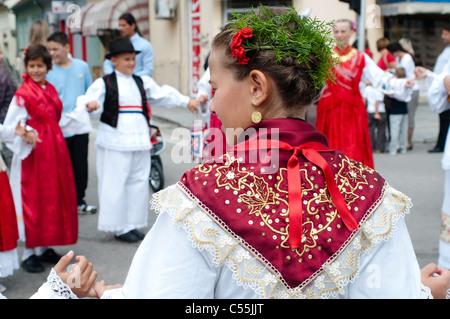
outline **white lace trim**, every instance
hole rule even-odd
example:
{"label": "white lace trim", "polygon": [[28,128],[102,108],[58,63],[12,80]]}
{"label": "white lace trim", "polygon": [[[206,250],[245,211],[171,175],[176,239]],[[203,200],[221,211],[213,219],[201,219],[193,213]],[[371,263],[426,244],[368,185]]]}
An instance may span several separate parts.
{"label": "white lace trim", "polygon": [[68,285],[64,283],[54,270],[53,268],[52,268],[47,278],[47,282],[44,284],[52,293],[53,294],[60,298],[67,299],[78,299],[78,298],[72,291]]}
{"label": "white lace trim", "polygon": [[[217,218],[217,223],[210,216],[217,217],[180,183],[154,194],[150,206],[158,213],[168,213],[171,217],[174,225],[184,228],[193,247],[201,251],[206,250],[212,257],[212,261],[216,267],[226,265],[232,272],[237,285],[251,289],[261,298],[332,298],[345,293],[344,287],[355,280],[359,274],[359,263],[361,254],[366,254],[373,250],[380,243],[389,239],[395,233],[397,221],[409,213],[412,203],[408,197],[386,184],[380,197],[368,212],[369,216],[360,229],[351,236],[352,240],[343,245],[343,249],[330,258],[321,268],[302,285],[293,289],[289,288],[278,271],[262,256],[253,249],[235,234]],[[431,296],[428,288],[423,285],[422,289],[424,296]]]}

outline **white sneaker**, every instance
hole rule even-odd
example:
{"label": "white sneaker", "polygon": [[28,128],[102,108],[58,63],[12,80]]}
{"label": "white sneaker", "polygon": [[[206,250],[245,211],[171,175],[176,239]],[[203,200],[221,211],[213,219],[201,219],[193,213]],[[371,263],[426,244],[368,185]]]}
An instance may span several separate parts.
{"label": "white sneaker", "polygon": [[95,214],[97,210],[97,208],[96,207],[91,205],[81,204],[82,205],[78,205],[78,214],[83,215],[88,215]]}

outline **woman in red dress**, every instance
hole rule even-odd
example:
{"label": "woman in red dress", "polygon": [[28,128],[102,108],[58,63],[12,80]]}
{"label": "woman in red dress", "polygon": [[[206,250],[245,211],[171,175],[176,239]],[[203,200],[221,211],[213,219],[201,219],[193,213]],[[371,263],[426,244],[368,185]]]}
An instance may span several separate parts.
{"label": "woman in red dress", "polygon": [[350,158],[360,162],[371,168],[374,167],[372,150],[370,136],[368,126],[368,115],[359,88],[360,81],[362,76],[365,65],[365,55],[349,45],[349,41],[352,34],[351,22],[341,21],[335,23],[333,31],[338,44],[334,51],[340,58],[341,63],[335,67],[336,78],[334,83],[328,82],[322,97],[319,101],[317,108],[317,113],[316,128],[321,132],[325,134],[331,148],[343,151]]}

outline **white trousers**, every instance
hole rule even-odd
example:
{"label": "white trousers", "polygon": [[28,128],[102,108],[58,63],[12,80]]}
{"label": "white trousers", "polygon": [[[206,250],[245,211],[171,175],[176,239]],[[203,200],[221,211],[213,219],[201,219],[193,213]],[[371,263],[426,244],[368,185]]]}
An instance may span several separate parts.
{"label": "white trousers", "polygon": [[149,179],[151,160],[150,151],[116,151],[103,148],[97,146],[97,165],[99,208],[98,230],[103,231],[113,232],[117,235],[123,234],[131,230],[138,228],[146,227],[148,223],[149,203]]}
{"label": "white trousers", "polygon": [[391,154],[395,154],[399,151],[406,152],[407,145],[408,123],[408,114],[390,114],[389,116],[391,140],[389,146],[389,151]]}

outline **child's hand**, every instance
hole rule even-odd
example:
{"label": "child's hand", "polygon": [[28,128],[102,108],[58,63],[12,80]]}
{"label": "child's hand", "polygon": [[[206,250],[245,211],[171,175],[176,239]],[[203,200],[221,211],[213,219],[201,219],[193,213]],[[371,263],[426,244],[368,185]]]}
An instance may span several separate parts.
{"label": "child's hand", "polygon": [[92,101],[90,102],[86,105],[86,107],[88,112],[91,112],[96,110],[100,108],[100,104],[96,101]]}
{"label": "child's hand", "polygon": [[20,122],[19,122],[16,127],[15,130],[15,134],[21,137],[22,137],[26,134],[26,130],[25,127],[21,126]]}
{"label": "child's hand", "polygon": [[206,103],[209,99],[208,95],[204,94],[203,94],[199,96],[197,100],[199,104],[201,104]]}
{"label": "child's hand", "polygon": [[374,114],[374,119],[379,120],[381,120],[381,116],[380,113],[376,112]]}
{"label": "child's hand", "polygon": [[418,67],[415,67],[414,74],[415,72],[416,79],[421,79],[427,77],[427,71],[424,67],[420,66],[416,66]]}
{"label": "child's hand", "polygon": [[415,80],[413,79],[408,79],[405,84],[406,87],[411,88],[415,85]]}
{"label": "child's hand", "polygon": [[35,131],[26,131],[26,132],[22,137],[23,140],[27,143],[33,145],[33,148],[36,147],[36,143],[38,142],[42,142],[37,135]]}
{"label": "child's hand", "polygon": [[121,284],[111,285],[105,285],[103,280],[100,282],[96,282],[94,285],[94,289],[97,294],[98,298],[101,298],[105,291],[113,289],[121,288],[122,286]]}
{"label": "child's hand", "polygon": [[72,292],[80,298],[87,297],[97,297],[97,293],[93,288],[94,283],[97,277],[97,272],[93,270],[93,265],[83,256],[77,256],[76,259],[79,263],[74,264],[70,272],[66,272],[65,269],[68,265],[72,259],[74,255],[74,251],[70,251],[62,257],[58,263],[54,266],[54,270],[63,281],[66,284],[71,288]]}
{"label": "child's hand", "polygon": [[188,108],[192,113],[196,114],[198,113],[198,109],[199,101],[191,98],[188,104]]}
{"label": "child's hand", "polygon": [[421,271],[422,283],[426,286],[430,288],[432,294],[434,299],[445,299],[449,288],[450,276],[450,271],[449,271],[432,263],[425,266]]}

